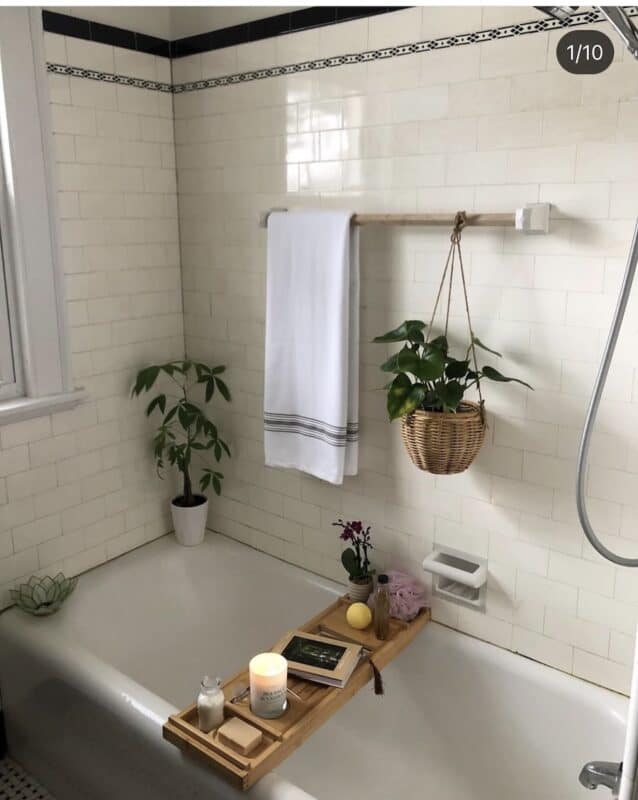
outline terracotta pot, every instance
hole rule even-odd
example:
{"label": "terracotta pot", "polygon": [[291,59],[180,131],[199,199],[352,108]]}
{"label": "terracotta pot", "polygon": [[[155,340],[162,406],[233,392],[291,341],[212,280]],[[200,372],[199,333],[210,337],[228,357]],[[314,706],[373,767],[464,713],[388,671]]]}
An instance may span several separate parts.
{"label": "terracotta pot", "polygon": [[207,498],[201,495],[195,495],[196,499],[200,501],[198,505],[189,507],[182,506],[178,503],[182,498],[178,497],[171,501],[171,512],[176,538],[179,544],[185,546],[195,546],[201,544],[204,540],[206,529],[208,502]]}
{"label": "terracotta pot", "polygon": [[372,576],[362,581],[349,580],[348,587],[348,597],[354,602],[366,602],[372,591],[373,585]]}

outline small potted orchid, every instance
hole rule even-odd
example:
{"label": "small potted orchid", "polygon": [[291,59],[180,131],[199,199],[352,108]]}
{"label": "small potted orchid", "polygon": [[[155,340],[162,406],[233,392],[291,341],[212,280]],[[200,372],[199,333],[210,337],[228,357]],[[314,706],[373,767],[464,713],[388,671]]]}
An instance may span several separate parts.
{"label": "small potted orchid", "polygon": [[340,519],[332,524],[341,528],[340,539],[345,542],[349,542],[351,546],[344,548],[341,557],[341,561],[349,576],[349,587],[348,596],[354,602],[365,602],[368,598],[372,591],[374,570],[370,569],[369,550],[374,549],[371,541],[370,526],[364,528],[362,521],[344,521]]}

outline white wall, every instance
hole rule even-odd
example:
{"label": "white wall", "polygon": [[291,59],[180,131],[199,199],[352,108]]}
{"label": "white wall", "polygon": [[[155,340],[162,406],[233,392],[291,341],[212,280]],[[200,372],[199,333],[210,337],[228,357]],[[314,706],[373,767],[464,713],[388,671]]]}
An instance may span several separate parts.
{"label": "white wall", "polygon": [[[8,587],[35,572],[77,574],[170,530],[165,499],[173,487],[157,480],[149,453],[149,433],[144,423],[143,405],[128,398],[135,370],[150,361],[181,356],[184,346],[182,318],[171,95],[60,75],[49,75],[62,246],[75,385],[87,387],[89,401],[72,411],[0,427],[0,608],[8,604]],[[47,60],[163,81],[171,80],[168,60],[46,33]]]}
{"label": "white wall", "polygon": [[[341,516],[373,523],[378,563],[419,571],[420,561],[436,542],[489,558],[489,603],[485,616],[436,601],[434,617],[454,627],[611,688],[627,691],[638,606],[638,574],[609,566],[594,554],[578,529],[574,504],[575,455],[579,430],[615,299],[638,205],[636,66],[617,41],[617,59],[604,75],[592,77],[569,76],[558,67],[554,55],[558,33],[543,33],[180,94],[174,98],[187,349],[228,363],[234,402],[221,427],[231,436],[235,455],[222,499],[213,502],[213,528],[317,573],[344,579],[332,520]],[[262,430],[265,233],[257,227],[258,211],[273,206],[310,205],[350,207],[359,211],[512,210],[519,204],[543,200],[555,204],[551,235],[527,238],[510,230],[468,230],[464,237],[475,329],[484,341],[507,354],[502,369],[530,381],[536,388],[485,386],[491,426],[479,461],[464,475],[438,478],[416,471],[403,451],[397,426],[387,422],[378,366],[386,352],[370,339],[409,317],[428,319],[448,243],[448,232],[422,229],[364,230],[362,260],[361,473],[338,489],[296,473],[264,468]],[[356,52],[541,17],[534,9],[471,8],[413,9],[175,61],[176,82],[343,53]],[[589,484],[591,514],[606,543],[623,552],[638,554],[637,312],[632,302],[594,439]],[[457,304],[454,330],[463,330]]]}

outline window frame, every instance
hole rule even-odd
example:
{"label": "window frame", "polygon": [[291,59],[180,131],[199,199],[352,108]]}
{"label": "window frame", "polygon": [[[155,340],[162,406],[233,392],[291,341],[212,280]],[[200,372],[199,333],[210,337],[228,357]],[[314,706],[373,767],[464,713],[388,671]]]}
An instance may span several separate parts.
{"label": "window frame", "polygon": [[[8,262],[5,252],[8,256],[8,219],[5,207],[4,192],[0,190],[0,403],[4,400],[20,397],[23,391],[22,373],[19,340],[19,329],[15,301],[15,288],[11,266]],[[4,186],[4,175],[1,156],[0,159],[0,186]]]}
{"label": "window frame", "polygon": [[74,387],[72,381],[60,252],[57,236],[57,211],[48,88],[41,12],[38,8],[0,7],[0,158],[2,162],[0,173],[0,222],[2,230],[9,314],[13,314],[12,327],[16,379],[13,399],[0,397],[0,423],[42,414],[77,404],[85,395]]}

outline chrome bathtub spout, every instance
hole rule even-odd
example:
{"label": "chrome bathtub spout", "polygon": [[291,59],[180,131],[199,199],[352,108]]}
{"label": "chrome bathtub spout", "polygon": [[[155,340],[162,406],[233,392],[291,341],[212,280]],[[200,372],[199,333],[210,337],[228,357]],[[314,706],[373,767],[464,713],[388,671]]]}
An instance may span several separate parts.
{"label": "chrome bathtub spout", "polygon": [[614,798],[618,793],[622,769],[622,763],[596,761],[586,763],[580,772],[579,779],[580,783],[586,788],[593,790],[600,786],[604,786],[612,791]]}

